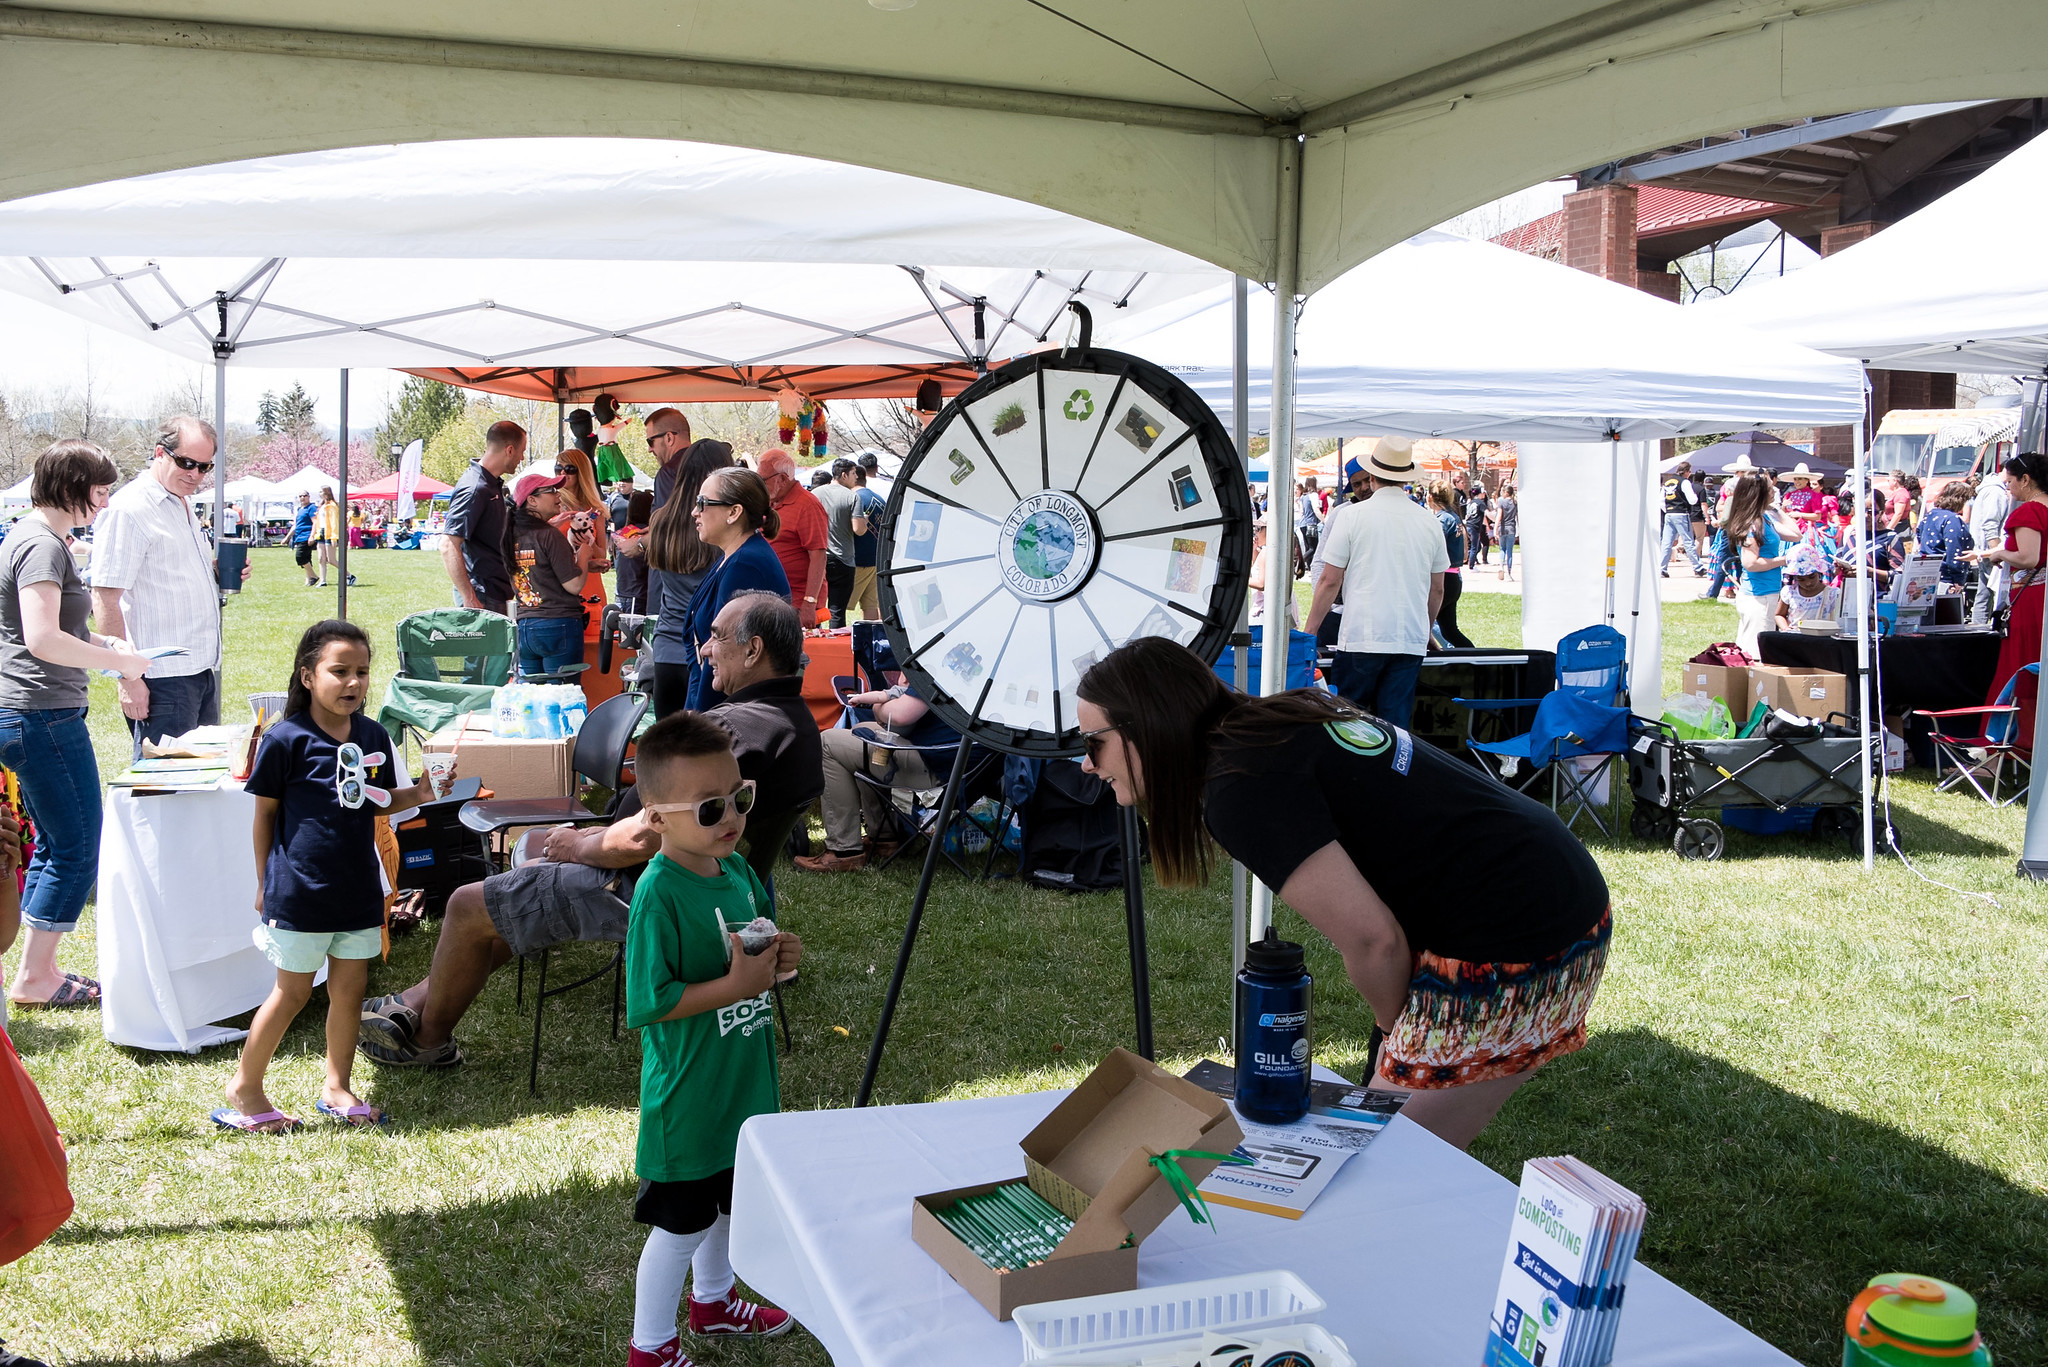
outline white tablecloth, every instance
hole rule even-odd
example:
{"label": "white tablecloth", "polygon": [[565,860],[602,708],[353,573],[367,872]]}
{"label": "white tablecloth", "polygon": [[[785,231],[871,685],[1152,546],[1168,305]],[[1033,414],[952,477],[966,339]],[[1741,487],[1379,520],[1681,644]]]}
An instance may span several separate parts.
{"label": "white tablecloth", "polygon": [[[731,1257],[739,1275],[817,1335],[840,1367],[1004,1367],[1021,1361],[1022,1341],[1014,1325],[995,1321],[911,1241],[909,1212],[912,1196],[1023,1173],[1018,1142],[1065,1093],[1048,1093],[900,1107],[789,1113],[750,1119],[739,1138]],[[1299,1223],[1217,1205],[1215,1234],[1177,1214],[1141,1245],[1140,1285],[1156,1285],[1266,1268],[1292,1269],[1330,1303],[1320,1322],[1371,1367],[1455,1367],[1480,1361],[1511,1219],[1515,1185],[1406,1119],[1397,1119],[1370,1149],[1352,1160]],[[1770,1367],[1790,1359],[1639,1263],[1633,1271],[1614,1361],[1617,1367]]]}
{"label": "white tablecloth", "polygon": [[254,944],[256,877],[252,844],[254,800],[234,785],[220,790],[139,797],[124,789],[109,789],[104,813],[96,908],[103,1031],[109,1042],[146,1049],[191,1051],[244,1038],[246,1032],[209,1024],[256,1008],[276,984],[276,971]]}

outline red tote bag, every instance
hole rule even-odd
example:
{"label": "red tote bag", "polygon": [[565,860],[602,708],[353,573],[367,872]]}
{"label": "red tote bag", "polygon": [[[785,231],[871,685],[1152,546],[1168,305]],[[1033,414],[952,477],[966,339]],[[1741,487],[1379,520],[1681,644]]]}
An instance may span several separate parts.
{"label": "red tote bag", "polygon": [[0,1031],[0,1266],[20,1258],[46,1240],[71,1214],[75,1205],[68,1188],[66,1154],[48,1110],[4,1031]]}

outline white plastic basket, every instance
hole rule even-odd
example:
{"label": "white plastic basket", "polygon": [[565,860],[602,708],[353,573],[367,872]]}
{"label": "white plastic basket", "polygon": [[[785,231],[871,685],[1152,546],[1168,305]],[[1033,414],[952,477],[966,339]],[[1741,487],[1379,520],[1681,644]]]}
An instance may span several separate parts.
{"label": "white plastic basket", "polygon": [[1087,1358],[1199,1336],[1209,1330],[1222,1332],[1307,1324],[1326,1307],[1326,1302],[1290,1271],[1272,1270],[1017,1307],[1012,1316],[1024,1342],[1024,1363],[1078,1364]]}
{"label": "white plastic basket", "polygon": [[[1177,1353],[1192,1355],[1199,1353],[1203,1338],[1197,1336],[1137,1344],[1121,1349],[1111,1348],[1045,1360],[1047,1367],[1130,1367],[1155,1357]],[[1277,1333],[1300,1339],[1314,1367],[1358,1367],[1344,1342],[1318,1325],[1311,1323],[1244,1331],[1248,1334]]]}

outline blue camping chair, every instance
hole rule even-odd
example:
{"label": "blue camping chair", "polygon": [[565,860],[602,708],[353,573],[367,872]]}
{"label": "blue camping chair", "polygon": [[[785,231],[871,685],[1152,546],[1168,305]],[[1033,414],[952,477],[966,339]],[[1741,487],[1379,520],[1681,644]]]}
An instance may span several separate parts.
{"label": "blue camping chair", "polygon": [[[1456,697],[1452,702],[1477,712],[1536,706],[1530,732],[1498,742],[1470,741],[1469,746],[1481,768],[1508,783],[1507,775],[1478,760],[1480,754],[1528,766],[1528,774],[1512,786],[1522,787],[1540,773],[1551,773],[1551,807],[1570,827],[1582,814],[1589,816],[1603,835],[1613,837],[1619,828],[1614,808],[1617,787],[1608,774],[1616,757],[1626,752],[1628,728],[1627,639],[1612,627],[1598,625],[1568,634],[1557,645],[1554,691],[1540,699],[1470,700]],[[1599,756],[1600,764],[1582,769],[1577,759]],[[1599,785],[1608,780],[1608,796],[1605,804],[1598,800]]]}

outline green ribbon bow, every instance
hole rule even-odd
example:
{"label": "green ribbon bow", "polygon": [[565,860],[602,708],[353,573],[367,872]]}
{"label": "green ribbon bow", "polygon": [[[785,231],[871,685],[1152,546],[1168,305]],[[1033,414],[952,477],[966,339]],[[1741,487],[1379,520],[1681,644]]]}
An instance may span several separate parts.
{"label": "green ribbon bow", "polygon": [[1180,1163],[1183,1159],[1214,1160],[1219,1163],[1252,1166],[1253,1160],[1235,1155],[1196,1150],[1174,1149],[1149,1158],[1149,1163],[1169,1184],[1194,1223],[1208,1225],[1216,1232],[1206,1200]]}

